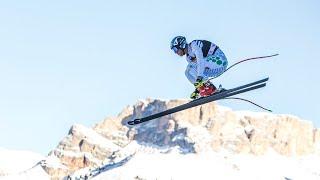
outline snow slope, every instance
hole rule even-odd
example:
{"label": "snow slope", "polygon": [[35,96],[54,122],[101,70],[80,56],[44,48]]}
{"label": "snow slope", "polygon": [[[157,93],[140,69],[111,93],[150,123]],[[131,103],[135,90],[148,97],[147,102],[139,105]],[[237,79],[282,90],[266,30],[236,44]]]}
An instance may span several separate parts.
{"label": "snow slope", "polygon": [[45,171],[43,169],[40,164],[41,160],[45,159],[45,157],[41,155],[32,152],[26,151],[9,150],[1,148],[0,151],[0,179],[4,179],[6,180],[13,179],[18,180],[16,179],[22,180],[45,179],[49,179],[49,177]]}
{"label": "snow slope", "polygon": [[253,180],[286,180],[290,179],[297,180],[319,180],[320,178],[320,165],[319,167],[320,158],[315,156],[309,156],[297,158],[288,158],[277,154],[271,151],[264,156],[242,155],[237,155],[226,152],[221,153],[216,153],[212,151],[198,154],[181,154],[175,151],[168,153],[152,153],[148,154],[142,153],[137,153],[132,159],[122,166],[102,173],[94,178],[94,180],[115,179],[127,180],[134,179],[141,179],[174,180],[191,180],[198,179],[207,180],[215,179],[232,180],[236,179]]}
{"label": "snow slope", "polygon": [[287,157],[280,155],[271,149],[265,155],[259,156],[248,154],[236,154],[226,150],[217,152],[210,150],[199,153],[183,153],[178,147],[174,148],[162,148],[151,146],[140,145],[133,142],[127,149],[123,149],[122,155],[113,162],[105,164],[95,169],[82,169],[75,173],[71,178],[75,180],[83,179],[87,178],[95,180],[104,180],[108,179],[117,180],[172,180],[192,180],[196,179],[207,180],[215,179],[232,180],[293,180],[320,180],[320,157],[315,155]]}

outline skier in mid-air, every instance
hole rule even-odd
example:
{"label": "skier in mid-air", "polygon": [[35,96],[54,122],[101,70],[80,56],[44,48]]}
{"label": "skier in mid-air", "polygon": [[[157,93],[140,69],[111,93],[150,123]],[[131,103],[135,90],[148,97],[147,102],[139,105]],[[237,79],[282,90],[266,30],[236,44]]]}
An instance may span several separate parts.
{"label": "skier in mid-air", "polygon": [[188,44],[185,37],[181,36],[175,36],[171,42],[170,48],[178,55],[182,57],[182,56],[186,55],[186,59],[188,63],[185,74],[189,81],[193,84],[195,88],[194,92],[190,96],[191,99],[196,99],[200,97],[204,97],[209,96],[219,91],[208,79],[212,77],[216,77],[223,73],[226,69],[228,64],[227,58],[218,46],[213,43],[209,41],[203,40],[193,40]]}
{"label": "skier in mid-air", "polygon": [[186,55],[188,65],[185,71],[185,74],[189,81],[194,84],[195,88],[194,92],[189,96],[193,99],[196,99],[200,97],[206,97],[195,101],[191,101],[186,103],[160,112],[142,117],[133,119],[127,122],[130,125],[135,125],[155,119],[174,113],[181,111],[211,102],[223,99],[235,99],[245,101],[265,110],[271,112],[271,110],[263,107],[249,100],[241,98],[233,97],[232,96],[257,89],[261,88],[266,86],[266,82],[270,79],[268,77],[257,81],[226,90],[219,86],[218,90],[209,80],[217,77],[236,65],[247,61],[266,58],[277,56],[278,54],[250,58],[239,61],[227,68],[228,64],[227,58],[217,45],[209,41],[203,40],[194,40],[188,44],[185,37],[181,36],[176,36],[171,42],[170,49],[180,56]]}
{"label": "skier in mid-air", "polygon": [[194,40],[188,44],[185,37],[181,36],[176,36],[171,42],[170,48],[181,57],[185,55],[188,63],[185,74],[189,81],[194,84],[195,89],[190,98],[195,99],[202,97],[206,97],[195,101],[191,101],[186,103],[160,112],[143,117],[134,119],[127,121],[128,125],[135,125],[155,119],[174,113],[181,111],[211,102],[223,99],[235,99],[245,101],[265,110],[271,112],[271,110],[263,107],[249,100],[241,98],[233,97],[232,96],[257,89],[261,88],[266,86],[266,82],[270,79],[268,77],[263,79],[246,84],[226,90],[219,86],[218,90],[209,80],[217,77],[236,65],[247,61],[266,58],[277,56],[278,54],[250,58],[239,61],[227,68],[228,64],[227,58],[217,45],[209,41],[203,40]]}

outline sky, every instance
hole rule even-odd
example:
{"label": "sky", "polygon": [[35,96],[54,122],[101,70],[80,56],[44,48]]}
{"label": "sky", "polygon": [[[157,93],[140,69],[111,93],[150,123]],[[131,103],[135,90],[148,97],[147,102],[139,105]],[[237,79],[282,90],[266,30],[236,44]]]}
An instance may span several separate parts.
{"label": "sky", "polygon": [[[214,42],[224,51],[230,64],[246,58],[280,53],[274,58],[245,63],[239,65],[212,82],[216,84],[222,84],[227,89],[266,77],[271,77],[266,87],[240,96],[254,101],[271,109],[277,114],[291,114],[312,122],[316,127],[320,127],[320,98],[319,94],[320,40],[320,2],[316,0],[299,1],[295,0],[275,0],[261,1],[247,0],[241,1],[171,0],[101,1],[68,0],[46,1],[33,0],[27,1],[0,1],[0,147],[9,149],[34,151],[45,155],[57,145],[62,138],[66,136],[70,127],[77,123],[90,127],[108,117],[117,115],[125,106],[134,104],[140,99],[150,98],[173,99],[187,98],[194,89],[183,74],[187,64],[184,58],[179,57],[170,50],[170,40],[177,35],[186,36],[189,42],[194,39],[204,39]],[[232,100],[225,100],[218,103],[236,110],[262,111],[252,105]]]}

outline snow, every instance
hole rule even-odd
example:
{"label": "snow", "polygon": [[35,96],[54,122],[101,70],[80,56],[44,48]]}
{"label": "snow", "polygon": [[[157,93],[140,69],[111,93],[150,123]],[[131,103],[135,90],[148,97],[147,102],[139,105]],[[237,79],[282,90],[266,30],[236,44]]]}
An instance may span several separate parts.
{"label": "snow", "polygon": [[51,156],[46,157],[45,162],[44,160],[41,164],[46,166],[47,167],[53,168],[56,169],[67,169],[67,167],[62,164],[61,163],[60,159],[53,155],[49,155]]}
{"label": "snow", "polygon": [[[62,156],[61,155],[72,158],[82,158],[84,156],[88,159],[89,159],[90,162],[95,162],[93,163],[99,164],[100,162],[100,160],[99,160],[92,155],[91,153],[87,152],[78,152],[68,151],[57,149],[56,151],[55,149],[55,154],[58,154],[58,156]],[[64,169],[65,167],[61,165],[61,163],[57,162],[60,160],[57,157],[53,156],[50,158],[49,159],[49,165],[48,163],[47,167],[60,168]]]}
{"label": "snow", "polygon": [[116,151],[120,149],[120,147],[115,144],[110,140],[109,140],[102,136],[92,129],[79,124],[76,124],[72,127],[74,127],[74,130],[84,135],[87,141],[91,143],[92,144],[96,144],[102,147],[111,151]]}
{"label": "snow", "polygon": [[[183,133],[175,135],[173,141],[185,138],[188,142],[193,143],[197,153],[190,153],[184,149],[177,147],[159,147],[155,145],[133,141],[123,148],[118,146],[95,131],[78,124],[73,126],[73,133],[78,135],[83,138],[91,144],[96,144],[103,148],[114,152],[112,159],[106,158],[102,163],[98,161],[88,152],[80,152],[80,148],[73,151],[69,151],[58,149],[54,152],[63,154],[64,156],[79,157],[84,155],[92,161],[96,162],[97,166],[89,168],[84,168],[77,171],[70,177],[73,179],[82,179],[90,176],[93,180],[116,179],[139,179],[150,180],[148,179],[167,180],[219,179],[228,180],[238,179],[253,180],[302,180],[306,179],[311,180],[320,180],[320,155],[316,154],[303,156],[296,156],[288,157],[277,154],[274,150],[270,149],[265,155],[257,156],[250,154],[236,154],[229,150],[233,149],[232,143],[228,143],[230,147],[226,149],[222,149],[218,152],[213,151],[211,142],[214,137],[206,128],[181,121],[179,125],[182,127],[187,127],[188,134],[187,138]],[[8,180],[17,179],[49,179],[49,177],[41,166],[44,165],[48,167],[59,169],[67,169],[56,156],[52,156],[44,157],[38,154],[26,151],[13,151],[0,148],[0,179]],[[243,136],[243,127],[230,122],[225,123],[231,123],[221,128],[229,128],[223,132],[233,132],[229,134],[224,134],[225,141],[234,140],[236,136]],[[246,115],[258,118],[262,118],[268,116],[270,120],[277,116],[268,113],[241,111],[236,111],[236,116],[239,120]],[[217,106],[219,112],[215,115],[217,119],[225,117],[225,113],[232,111],[229,107]],[[249,124],[244,127],[245,132],[250,133],[254,128]],[[147,102],[142,102],[143,108],[147,107]],[[152,106],[147,111],[153,111]],[[317,148],[320,148],[320,143]]]}
{"label": "snow", "polygon": [[[109,162],[98,169],[93,169],[85,168],[75,173],[73,177],[79,177],[84,174],[90,174],[94,175],[93,180],[116,179],[142,179],[173,180],[214,179],[218,179],[231,180],[235,179],[256,180],[284,180],[288,179],[299,180],[320,180],[320,156],[314,155],[288,157],[279,155],[271,149],[264,156],[257,156],[249,154],[235,154],[225,150],[217,152],[209,150],[205,150],[198,153],[192,153],[182,154],[179,148],[161,149],[151,146],[140,145],[134,141],[122,150],[121,156],[116,158],[114,162]],[[7,176],[1,176],[0,180],[12,180],[17,179],[26,180],[49,179],[49,177],[42,168],[40,163],[44,158],[40,155],[26,151],[12,151],[0,149],[0,159],[2,170],[6,167]],[[58,159],[50,156],[45,158],[47,163],[53,166],[61,166]]]}
{"label": "snow", "polygon": [[143,179],[147,180],[151,179],[164,180],[174,180],[215,179],[232,180],[236,179],[255,180],[285,180],[290,179],[297,180],[301,179],[316,180],[320,180],[320,156],[315,155],[287,157],[277,154],[274,150],[270,149],[265,155],[257,156],[250,154],[235,154],[226,150],[222,150],[218,152],[205,149],[199,153],[183,153],[178,147],[174,148],[164,148],[162,149],[157,147],[138,144],[133,141],[126,148],[122,149],[121,156],[117,158],[112,162],[109,162],[95,169],[83,169],[77,172],[73,175],[73,179],[78,179],[90,174],[93,180],[116,179]]}
{"label": "snow", "polygon": [[25,172],[20,173],[16,174],[12,174],[7,176],[1,177],[0,175],[0,179],[3,180],[50,180],[50,176],[46,173],[40,165],[37,165],[37,166]]}
{"label": "snow", "polygon": [[45,159],[45,157],[39,154],[27,151],[8,150],[6,149],[0,148],[0,179],[3,180],[35,180],[40,179],[42,180],[49,179],[49,177],[46,172],[45,172],[41,166],[41,162]]}
{"label": "snow", "polygon": [[5,149],[1,148],[3,149],[0,149],[0,174],[6,174],[17,173],[28,169],[34,166],[39,162],[44,159],[45,159],[45,157],[39,154],[27,151],[9,150]]}
{"label": "snow", "polygon": [[227,151],[218,153],[211,151],[204,152],[197,154],[180,154],[179,151],[170,151],[170,153],[152,152],[154,153],[137,152],[132,159],[125,163],[121,166],[104,172],[93,178],[94,180],[111,179],[133,179],[137,178],[147,179],[168,180],[209,179],[218,179],[231,180],[235,179],[256,180],[278,180],[292,179],[297,180],[302,179],[315,180],[320,180],[320,166],[318,165],[320,158],[312,155],[303,157],[289,157],[281,156],[271,150],[265,156],[257,156],[245,154],[233,154]]}

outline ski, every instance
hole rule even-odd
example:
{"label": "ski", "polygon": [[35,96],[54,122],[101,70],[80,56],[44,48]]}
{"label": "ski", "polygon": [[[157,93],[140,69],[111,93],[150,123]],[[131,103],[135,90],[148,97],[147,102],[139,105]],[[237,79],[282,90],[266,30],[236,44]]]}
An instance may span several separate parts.
{"label": "ski", "polygon": [[127,122],[130,125],[134,125],[138,124],[167,115],[187,109],[204,104],[221,99],[232,96],[238,94],[261,88],[266,86],[266,82],[270,78],[266,78],[250,83],[237,87],[206,97],[200,98],[181,105],[161,112],[148,116],[142,118],[138,118]]}

